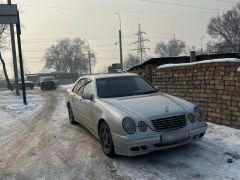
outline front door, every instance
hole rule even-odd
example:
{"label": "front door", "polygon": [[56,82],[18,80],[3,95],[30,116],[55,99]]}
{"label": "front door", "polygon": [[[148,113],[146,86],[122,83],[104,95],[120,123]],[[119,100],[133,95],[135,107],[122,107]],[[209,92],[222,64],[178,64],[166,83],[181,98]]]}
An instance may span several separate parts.
{"label": "front door", "polygon": [[[93,117],[93,108],[94,100],[90,100],[82,99],[82,110],[81,112],[85,122],[89,129],[93,130],[94,125],[93,120],[94,122]],[[92,94],[94,98],[94,88],[93,81],[90,79],[88,79],[88,81],[87,79],[84,87],[83,94]]]}

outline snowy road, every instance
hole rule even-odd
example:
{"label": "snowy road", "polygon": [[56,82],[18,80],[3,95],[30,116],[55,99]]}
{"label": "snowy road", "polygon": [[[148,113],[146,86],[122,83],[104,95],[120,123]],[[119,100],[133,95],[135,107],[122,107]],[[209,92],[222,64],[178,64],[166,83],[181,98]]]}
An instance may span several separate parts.
{"label": "snowy road", "polygon": [[[114,159],[110,159],[103,154],[99,143],[89,132],[79,125],[75,126],[71,125],[68,121],[67,112],[65,105],[65,95],[63,90],[59,91],[49,91],[41,92],[35,89],[32,94],[41,95],[36,99],[31,99],[33,104],[37,102],[43,106],[39,106],[35,113],[17,117],[14,114],[15,111],[9,111],[4,102],[7,102],[8,106],[13,102],[15,103],[15,99],[0,100],[0,179],[17,179],[21,180],[38,179],[55,180],[82,179],[149,179],[240,179],[240,131],[210,124],[208,131],[202,142],[195,143],[173,149],[157,152],[142,156],[134,157],[125,157],[119,156]],[[226,162],[230,157],[234,161],[231,163]],[[4,124],[3,121],[10,121]]]}

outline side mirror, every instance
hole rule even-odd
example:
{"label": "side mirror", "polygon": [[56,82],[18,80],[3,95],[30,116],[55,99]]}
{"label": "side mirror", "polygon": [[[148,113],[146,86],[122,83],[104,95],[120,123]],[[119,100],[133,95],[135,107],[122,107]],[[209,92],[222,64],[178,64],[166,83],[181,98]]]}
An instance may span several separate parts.
{"label": "side mirror", "polygon": [[93,99],[93,94],[83,94],[82,97],[82,99],[87,100],[88,100],[92,101]]}
{"label": "side mirror", "polygon": [[156,90],[160,91],[160,87],[158,86],[154,86]]}

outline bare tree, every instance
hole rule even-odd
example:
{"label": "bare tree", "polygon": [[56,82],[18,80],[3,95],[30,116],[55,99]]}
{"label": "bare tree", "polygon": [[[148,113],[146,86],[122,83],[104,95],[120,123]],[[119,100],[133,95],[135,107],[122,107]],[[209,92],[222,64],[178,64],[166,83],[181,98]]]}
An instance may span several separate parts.
{"label": "bare tree", "polygon": [[128,56],[124,62],[124,67],[126,70],[140,63],[140,59],[138,57],[131,54],[128,54]]}
{"label": "bare tree", "polygon": [[173,38],[169,40],[168,43],[165,43],[162,41],[157,44],[155,50],[155,54],[159,55],[161,57],[165,57],[178,56],[183,54],[186,53],[186,43],[184,41],[176,39],[177,38]]}
{"label": "bare tree", "polygon": [[208,26],[207,33],[215,40],[208,42],[207,47],[208,45],[208,51],[213,52],[240,52],[240,3],[236,3],[238,4],[232,8],[232,9],[221,15],[217,15],[216,17],[211,18],[209,23]]}
{"label": "bare tree", "polygon": [[12,90],[14,89],[11,83],[10,82],[7,72],[7,71],[6,67],[5,62],[2,56],[2,50],[6,48],[5,43],[6,43],[6,39],[8,34],[7,35],[6,30],[8,30],[8,25],[2,24],[0,24],[0,59],[2,66],[4,75],[7,83],[8,89]]}
{"label": "bare tree", "polygon": [[[60,40],[55,44],[48,48],[46,53],[45,54],[44,58],[45,62],[45,67],[48,69],[53,69],[57,71],[67,72],[74,73],[85,73],[88,71],[89,67],[88,52],[89,48],[85,43],[85,41],[80,39],[81,38],[77,38],[71,39],[67,38],[65,39]],[[95,64],[95,56],[92,52],[90,55],[91,59],[91,63]]]}

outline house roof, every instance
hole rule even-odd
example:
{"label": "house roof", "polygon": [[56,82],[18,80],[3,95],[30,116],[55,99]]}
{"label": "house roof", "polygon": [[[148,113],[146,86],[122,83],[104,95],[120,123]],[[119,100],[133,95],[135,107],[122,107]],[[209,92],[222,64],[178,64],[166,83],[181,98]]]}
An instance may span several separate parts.
{"label": "house roof", "polygon": [[[190,61],[190,56],[178,56],[176,57],[168,57],[152,58],[146,61],[141,64],[137,65],[133,67],[128,70],[129,71],[133,70],[135,68],[141,68],[147,65],[151,65],[158,66],[165,64],[170,64],[168,63],[174,64],[185,63],[189,63]],[[224,53],[220,54],[215,54],[201,55],[197,55],[196,57],[196,61],[201,61],[213,59],[230,58],[240,58],[240,54],[238,53]]]}

